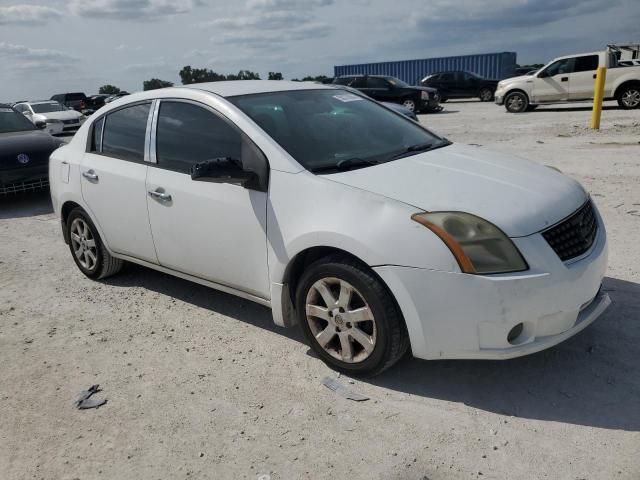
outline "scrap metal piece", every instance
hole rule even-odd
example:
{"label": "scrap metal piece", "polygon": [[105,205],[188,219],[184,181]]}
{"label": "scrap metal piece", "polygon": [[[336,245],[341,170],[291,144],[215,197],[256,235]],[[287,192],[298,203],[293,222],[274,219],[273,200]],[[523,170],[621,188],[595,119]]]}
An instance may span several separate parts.
{"label": "scrap metal piece", "polygon": [[107,399],[97,400],[91,400],[90,397],[96,393],[101,391],[98,384],[93,385],[86,390],[80,393],[80,397],[76,400],[75,405],[78,409],[84,409],[97,408],[107,403]]}
{"label": "scrap metal piece", "polygon": [[349,389],[335,380],[328,377],[326,377],[322,380],[322,384],[326,386],[326,387],[344,397],[344,398],[359,402],[369,400],[369,397],[353,392]]}

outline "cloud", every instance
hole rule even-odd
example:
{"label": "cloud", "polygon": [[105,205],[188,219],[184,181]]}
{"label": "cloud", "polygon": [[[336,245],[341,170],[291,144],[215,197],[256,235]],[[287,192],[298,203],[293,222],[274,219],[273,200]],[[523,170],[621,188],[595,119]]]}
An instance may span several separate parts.
{"label": "cloud", "polygon": [[193,8],[202,4],[199,0],[71,0],[69,4],[69,8],[72,13],[79,16],[105,19],[130,20],[157,20],[166,16],[189,13]]}
{"label": "cloud", "polygon": [[282,44],[287,42],[321,38],[328,36],[332,29],[330,25],[316,20],[315,9],[332,5],[335,0],[248,0],[244,14],[216,19],[202,25],[203,27],[215,29],[216,33],[210,40],[220,43],[240,45],[254,49],[263,49],[271,47],[275,44]]}
{"label": "cloud", "polygon": [[[620,3],[620,0],[582,0],[578,2],[574,0],[436,0],[427,2],[421,12],[412,16],[411,21],[412,26],[418,30],[425,31],[431,31],[435,29],[442,31],[458,28],[468,30],[485,30],[493,28],[497,29],[534,26],[539,27],[566,17],[573,17],[590,13],[607,10]],[[455,11],[455,15],[450,14]]]}
{"label": "cloud", "polygon": [[61,17],[61,14],[54,8],[38,5],[28,5],[23,4],[4,7],[0,7],[0,25],[6,24],[31,26],[36,25],[44,25],[47,21]]}
{"label": "cloud", "polygon": [[78,62],[78,58],[61,51],[46,49],[35,49],[22,45],[12,44],[5,42],[0,42],[0,58],[9,60],[2,68],[9,71],[13,70],[26,71],[58,71],[67,70]]}

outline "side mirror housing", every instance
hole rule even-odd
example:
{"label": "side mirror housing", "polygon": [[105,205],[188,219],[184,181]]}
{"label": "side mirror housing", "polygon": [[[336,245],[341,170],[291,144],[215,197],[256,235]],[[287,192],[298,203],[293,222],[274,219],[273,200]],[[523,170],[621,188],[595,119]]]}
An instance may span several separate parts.
{"label": "side mirror housing", "polygon": [[39,129],[45,129],[46,127],[46,122],[40,120],[35,122],[35,127]]}
{"label": "side mirror housing", "polygon": [[195,164],[191,169],[191,179],[197,181],[205,181],[215,183],[224,183],[237,184],[251,189],[253,184],[257,183],[258,175],[251,171],[244,170],[240,161],[229,157],[221,157]]}
{"label": "side mirror housing", "polygon": [[549,77],[549,72],[548,74],[547,70],[543,70],[536,76],[539,78],[545,78]]}

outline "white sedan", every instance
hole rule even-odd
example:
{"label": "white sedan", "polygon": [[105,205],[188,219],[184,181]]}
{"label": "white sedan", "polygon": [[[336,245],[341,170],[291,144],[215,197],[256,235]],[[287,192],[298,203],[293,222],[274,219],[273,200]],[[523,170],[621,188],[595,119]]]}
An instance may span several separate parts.
{"label": "white sedan", "polygon": [[50,101],[21,102],[13,106],[15,109],[23,114],[28,118],[37,126],[43,129],[52,135],[56,135],[76,132],[87,118],[82,113],[65,107],[58,102]]}
{"label": "white sedan", "polygon": [[392,365],[408,351],[422,359],[504,359],[532,353],[559,343],[590,325],[611,302],[600,286],[608,262],[605,227],[592,199],[575,180],[547,167],[507,155],[454,144],[364,96],[322,85],[279,81],[240,81],[198,84],[139,93],[114,101],[88,120],[69,144],[52,153],[49,172],[54,209],[61,219],[64,238],[80,271],[96,280],[116,273],[127,260],[272,307],[274,323],[283,326],[300,325],[311,347],[330,367],[354,374],[375,374]]}

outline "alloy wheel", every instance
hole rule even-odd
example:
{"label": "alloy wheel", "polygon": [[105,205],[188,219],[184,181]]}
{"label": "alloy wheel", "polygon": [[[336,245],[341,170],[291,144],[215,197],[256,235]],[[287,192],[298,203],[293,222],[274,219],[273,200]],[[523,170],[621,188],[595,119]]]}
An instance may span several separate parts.
{"label": "alloy wheel", "polygon": [[626,90],[622,95],[621,100],[624,105],[629,108],[637,108],[640,104],[640,90],[632,88]]}
{"label": "alloy wheel", "polygon": [[524,102],[523,98],[519,95],[513,95],[509,97],[507,101],[509,110],[512,111],[518,112],[523,110],[524,106]]}
{"label": "alloy wheel", "polygon": [[313,284],[307,293],[306,302],[306,319],[315,340],[322,349],[333,357],[346,363],[360,363],[370,356],[376,346],[377,332],[376,322],[370,307],[360,292],[349,283],[341,279],[329,277],[320,279]]}
{"label": "alloy wheel", "polygon": [[415,104],[413,100],[408,99],[404,101],[403,102],[403,106],[413,112],[415,111]]}
{"label": "alloy wheel", "polygon": [[82,218],[75,218],[71,224],[70,233],[70,239],[73,251],[78,261],[83,267],[89,271],[93,271],[97,266],[97,260],[98,256],[96,242],[89,226]]}

